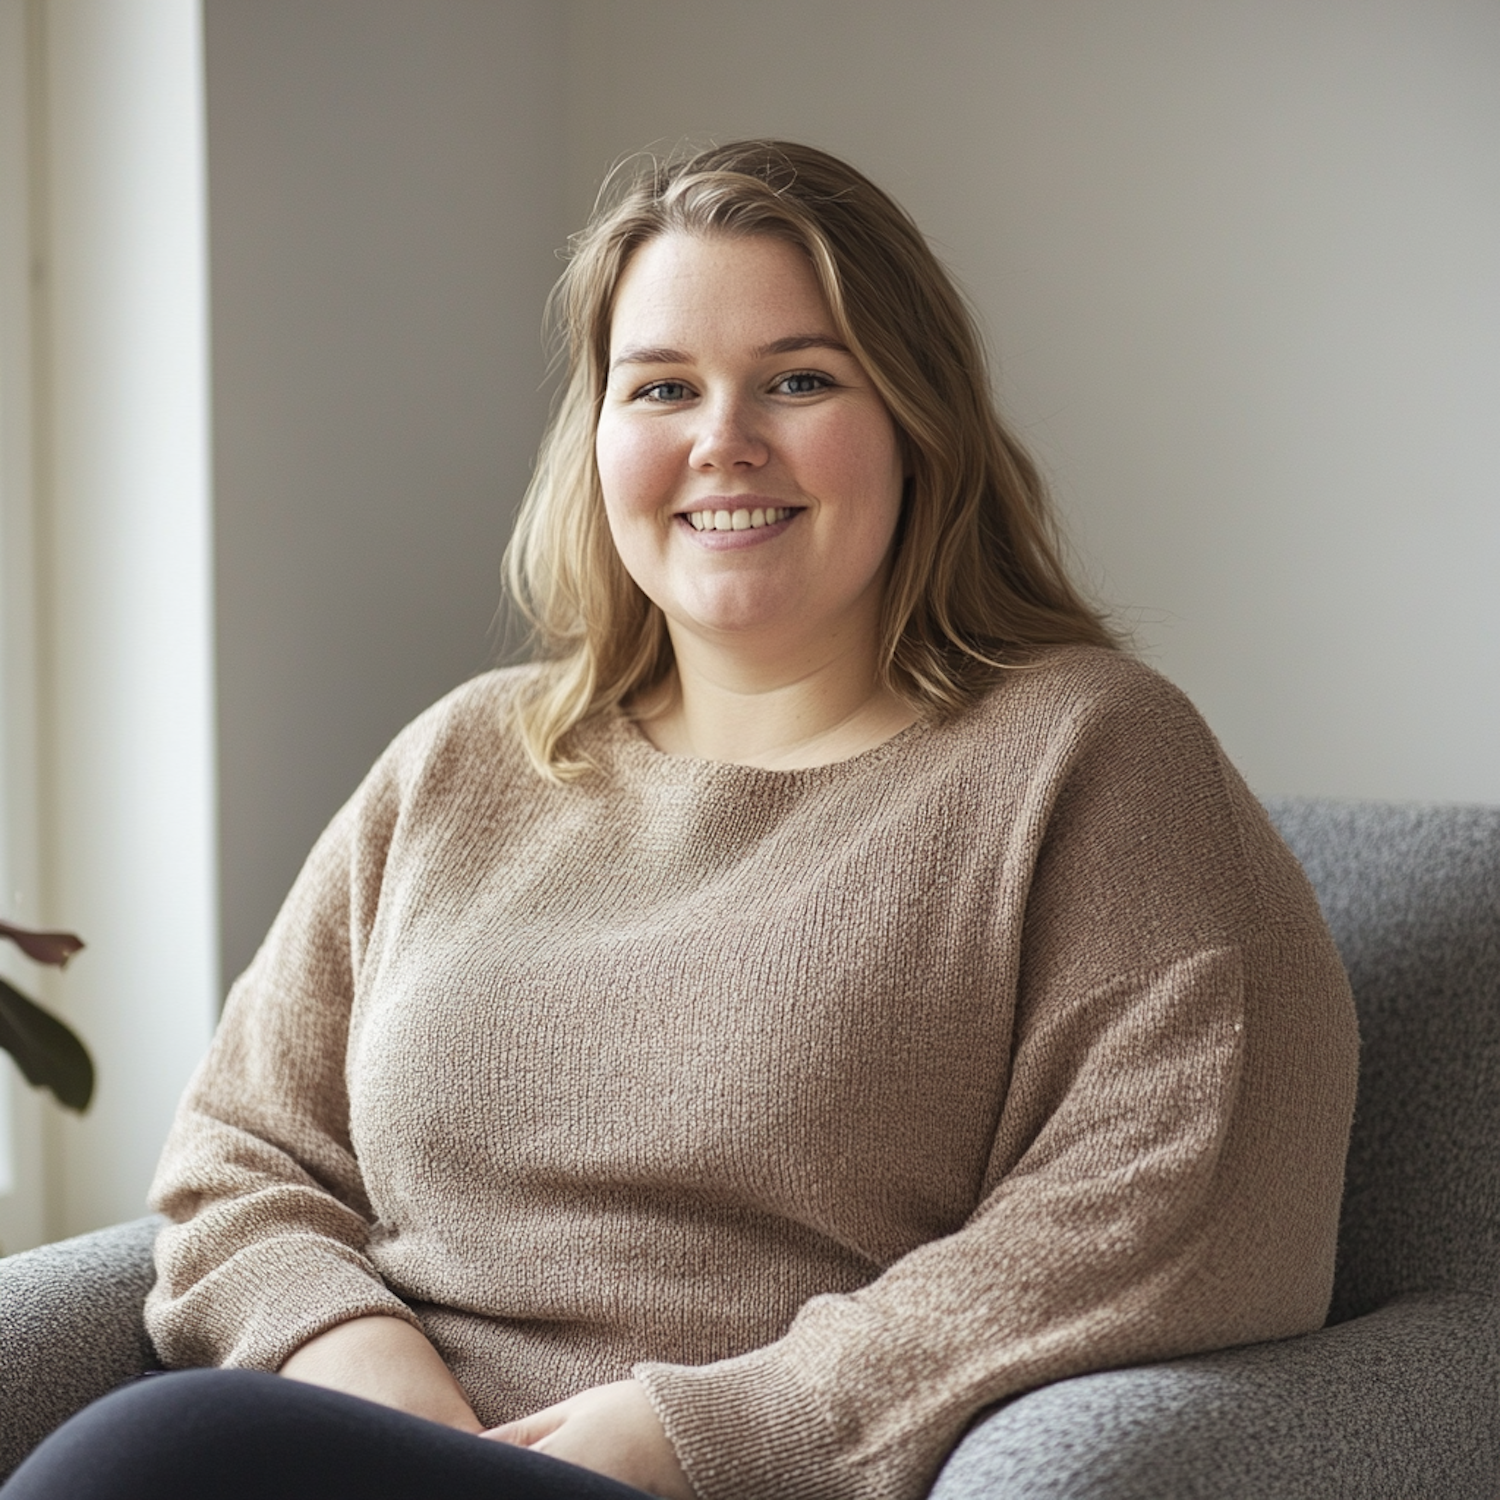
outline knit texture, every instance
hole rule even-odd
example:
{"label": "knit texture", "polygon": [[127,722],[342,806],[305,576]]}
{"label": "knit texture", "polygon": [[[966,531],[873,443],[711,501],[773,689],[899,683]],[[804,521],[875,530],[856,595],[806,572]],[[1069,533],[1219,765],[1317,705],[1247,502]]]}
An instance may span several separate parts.
{"label": "knit texture", "polygon": [[141,1322],[142,1302],[152,1282],[151,1248],[161,1221],[148,1218],[0,1259],[0,1479],[4,1478],[38,1442],[77,1410],[158,1364]]}
{"label": "knit texture", "polygon": [[851,761],[786,773],[663,756],[623,719],[599,723],[587,741],[600,771],[564,788],[535,777],[509,724],[527,670],[488,674],[450,696],[401,734],[318,844],[261,951],[232,994],[218,1035],[179,1112],[152,1195],[167,1216],[147,1322],[164,1362],[276,1368],[302,1341],[347,1318],[382,1311],[419,1322],[491,1424],[635,1369],[703,1500],[900,1500],[921,1495],[973,1414],[1006,1395],[1075,1373],[1299,1333],[1325,1316],[1358,1050],[1349,987],[1304,877],[1188,702],[1149,669],[1111,652],[1047,651],[954,722],[919,725]]}

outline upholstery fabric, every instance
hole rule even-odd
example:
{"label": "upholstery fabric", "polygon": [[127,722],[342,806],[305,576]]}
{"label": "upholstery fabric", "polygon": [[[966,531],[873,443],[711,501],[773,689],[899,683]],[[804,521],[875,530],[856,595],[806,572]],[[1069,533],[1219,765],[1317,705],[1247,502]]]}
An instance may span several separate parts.
{"label": "upholstery fabric", "polygon": [[[975,1423],[939,1476],[932,1500],[1320,1500],[1491,1499],[1500,1492],[1500,884],[1500,809],[1284,800],[1271,813],[1314,883],[1353,983],[1362,1027],[1362,1071],[1340,1236],[1339,1272],[1330,1326],[1300,1338],[1068,1380],[1019,1396]],[[71,1410],[154,1362],[140,1327],[154,1221],[146,1220],[0,1261],[0,1474]]]}
{"label": "upholstery fabric", "polygon": [[1348,1161],[1331,1323],[1357,1317],[1411,1291],[1467,1290],[1500,1295],[1500,807],[1442,807],[1318,801],[1273,803],[1272,816],[1313,882],[1355,991],[1362,1036],[1359,1099]]}
{"label": "upholstery fabric", "polygon": [[41,1438],[80,1408],[134,1376],[158,1366],[141,1318],[144,1298],[155,1276],[150,1249],[162,1221],[154,1216],[0,1259],[0,1476],[9,1473]]}
{"label": "upholstery fabric", "polygon": [[1493,1500],[1497,1490],[1495,1370],[1500,1367],[1500,1344],[1491,1299],[1453,1292],[1406,1299],[1365,1317],[1291,1340],[1064,1381],[1015,1400],[974,1430],[949,1459],[930,1500],[1343,1500]]}

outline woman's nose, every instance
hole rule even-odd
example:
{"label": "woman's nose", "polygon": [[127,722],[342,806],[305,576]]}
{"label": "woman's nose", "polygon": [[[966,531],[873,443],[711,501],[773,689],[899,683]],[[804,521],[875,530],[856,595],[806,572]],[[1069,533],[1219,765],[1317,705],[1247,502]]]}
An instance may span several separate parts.
{"label": "woman's nose", "polygon": [[769,456],[769,447],[761,430],[754,404],[739,397],[725,397],[706,402],[700,407],[701,425],[695,436],[689,459],[692,468],[707,470],[729,470],[738,467],[756,468],[764,464]]}

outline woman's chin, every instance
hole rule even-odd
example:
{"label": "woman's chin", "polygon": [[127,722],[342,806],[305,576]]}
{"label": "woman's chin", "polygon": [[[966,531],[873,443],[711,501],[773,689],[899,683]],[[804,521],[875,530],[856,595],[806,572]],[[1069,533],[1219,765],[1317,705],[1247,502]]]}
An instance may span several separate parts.
{"label": "woman's chin", "polygon": [[787,644],[789,635],[794,643],[798,638],[796,631],[788,632],[783,622],[754,616],[718,616],[683,622],[681,627],[700,645],[718,652],[758,656]]}
{"label": "woman's chin", "polygon": [[797,629],[795,612],[763,598],[720,598],[693,601],[690,606],[667,612],[673,633],[684,632],[703,644],[719,649],[757,651],[770,644],[794,642],[814,632],[815,628]]}

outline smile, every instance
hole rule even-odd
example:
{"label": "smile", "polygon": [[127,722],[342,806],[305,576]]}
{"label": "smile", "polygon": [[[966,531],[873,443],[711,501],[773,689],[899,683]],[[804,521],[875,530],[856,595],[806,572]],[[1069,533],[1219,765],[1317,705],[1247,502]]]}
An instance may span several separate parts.
{"label": "smile", "polygon": [[684,517],[696,531],[739,531],[759,529],[790,518],[794,513],[794,509],[785,507],[751,508],[703,510],[687,512]]}

